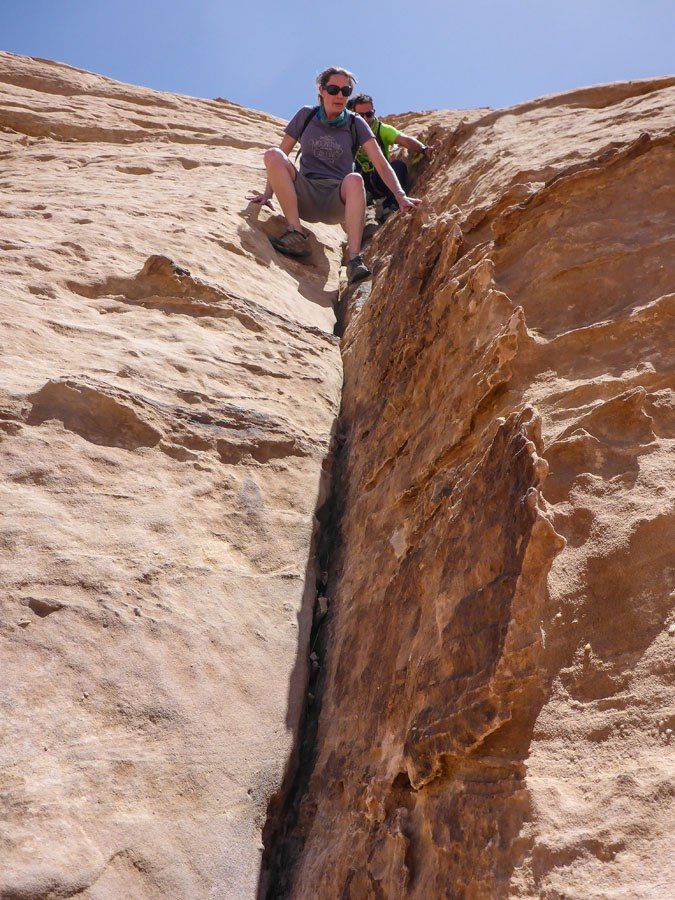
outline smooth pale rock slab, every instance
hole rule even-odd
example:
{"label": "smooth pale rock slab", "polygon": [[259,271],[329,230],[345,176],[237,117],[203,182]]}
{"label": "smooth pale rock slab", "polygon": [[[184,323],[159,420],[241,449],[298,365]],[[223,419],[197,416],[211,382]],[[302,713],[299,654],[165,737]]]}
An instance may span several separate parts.
{"label": "smooth pale rock slab", "polygon": [[270,248],[267,233],[279,226],[275,215],[248,205],[244,195],[262,185],[261,150],[279,141],[282,122],[224,101],[206,101],[137,88],[58,64],[0,53],[0,149],[3,202],[0,212],[0,544],[0,657],[3,736],[0,757],[0,894],[10,897],[254,897],[268,804],[283,784],[302,707],[315,581],[313,547],[316,509],[325,501],[332,429],[339,402],[341,364],[332,324],[341,239],[338,228],[316,227],[313,256],[306,266],[282,259]]}

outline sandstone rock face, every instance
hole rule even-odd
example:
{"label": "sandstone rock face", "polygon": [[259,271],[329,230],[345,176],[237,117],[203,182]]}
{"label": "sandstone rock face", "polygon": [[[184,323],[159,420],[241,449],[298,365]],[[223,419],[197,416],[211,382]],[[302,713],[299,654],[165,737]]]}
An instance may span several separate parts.
{"label": "sandstone rock face", "polygon": [[127,86],[55,63],[0,54],[0,481],[1,607],[0,894],[3,898],[254,897],[257,885],[262,833],[270,800],[280,789],[291,755],[305,688],[307,647],[315,585],[312,544],[316,509],[324,500],[332,428],[339,401],[341,369],[332,309],[341,238],[339,229],[317,227],[313,259],[306,265],[278,258],[264,232],[278,226],[274,215],[248,207],[244,194],[262,187],[261,150],[280,139],[282,122],[223,101],[203,101]]}
{"label": "sandstone rock face", "polygon": [[[675,293],[674,78],[592,88],[499,111],[443,112],[401,117],[406,129],[439,143],[437,156],[417,180],[425,206],[406,219],[392,217],[371,244],[375,281],[346,294],[340,311],[345,387],[335,442],[342,365],[333,329],[341,231],[316,225],[310,262],[280,259],[266,240],[278,217],[245,203],[246,191],[262,187],[261,151],[281,137],[280,121],[221,100],[204,101],[132,87],[58,64],[0,53],[0,350],[1,621],[0,896],[6,898],[240,898],[260,895],[323,898],[666,897],[672,894],[669,832],[673,787],[673,437],[672,310]],[[280,815],[293,773],[309,668],[312,680],[300,773],[285,822]],[[315,561],[319,521],[330,523],[320,539],[329,585]],[[328,500],[333,445],[340,447],[332,502]],[[317,580],[323,587],[308,655]]]}
{"label": "sandstone rock face", "polygon": [[407,118],[406,127],[439,142],[438,154],[415,186],[426,205],[409,218],[392,217],[373,240],[374,283],[346,298],[338,537],[329,572],[327,657],[323,660],[321,709],[311,777],[283,839],[277,894],[297,898],[561,898],[673,896],[672,833],[675,619],[673,612],[674,480],[673,310],[675,301],[675,78],[582,90],[487,115],[458,127],[446,114]]}

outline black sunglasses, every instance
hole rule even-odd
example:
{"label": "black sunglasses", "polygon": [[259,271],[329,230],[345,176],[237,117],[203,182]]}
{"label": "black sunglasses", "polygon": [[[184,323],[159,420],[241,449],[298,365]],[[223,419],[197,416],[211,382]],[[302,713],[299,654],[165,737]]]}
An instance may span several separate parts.
{"label": "black sunglasses", "polygon": [[323,87],[330,96],[335,96],[340,92],[344,97],[348,97],[352,94],[353,90],[352,86],[346,86],[340,87],[334,84],[328,84]]}
{"label": "black sunglasses", "polygon": [[359,113],[357,114],[367,119],[374,118],[375,116],[375,111],[373,110],[369,110],[371,111],[367,111]]}

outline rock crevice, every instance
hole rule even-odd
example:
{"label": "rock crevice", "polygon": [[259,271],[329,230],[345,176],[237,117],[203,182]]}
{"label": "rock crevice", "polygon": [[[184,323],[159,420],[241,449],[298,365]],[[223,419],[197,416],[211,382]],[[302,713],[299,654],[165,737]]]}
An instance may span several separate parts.
{"label": "rock crevice", "polygon": [[[661,413],[673,402],[673,360],[666,322],[675,274],[673,264],[672,81],[665,80],[546,99],[448,128],[438,113],[405,122],[440,145],[435,160],[417,179],[426,205],[408,218],[392,217],[372,242],[373,288],[349,291],[343,300],[342,488],[328,592],[331,612],[323,695],[310,777],[286,835],[286,860],[293,860],[274,898],[605,896],[617,887],[634,896],[663,896],[666,880],[656,860],[668,841],[666,801],[660,798],[671,752],[666,733],[674,691],[665,660],[672,655],[668,549],[673,544],[672,439]],[[628,779],[643,799],[629,804],[613,785]],[[559,138],[550,135],[552,109]]]}

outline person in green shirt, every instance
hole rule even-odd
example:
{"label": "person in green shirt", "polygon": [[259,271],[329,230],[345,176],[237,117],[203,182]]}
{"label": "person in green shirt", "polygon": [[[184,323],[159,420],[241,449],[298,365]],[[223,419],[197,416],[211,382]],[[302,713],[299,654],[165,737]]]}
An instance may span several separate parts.
{"label": "person in green shirt", "polygon": [[[431,149],[416,139],[401,132],[393,126],[383,122],[376,117],[372,97],[362,93],[350,99],[347,107],[367,121],[385,157],[395,171],[403,190],[407,192],[408,178],[407,164],[402,160],[390,160],[390,149],[396,143],[411,151],[431,156]],[[397,200],[377,172],[363,149],[359,149],[355,158],[356,171],[362,175],[367,193],[374,198],[384,198],[380,220],[384,221],[386,217],[398,208]]]}

